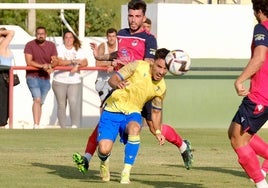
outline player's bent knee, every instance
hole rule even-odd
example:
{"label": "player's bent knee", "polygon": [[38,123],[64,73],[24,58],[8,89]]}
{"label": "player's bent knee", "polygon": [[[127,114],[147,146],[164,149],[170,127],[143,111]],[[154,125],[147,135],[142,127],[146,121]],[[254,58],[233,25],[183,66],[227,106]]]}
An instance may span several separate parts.
{"label": "player's bent knee", "polygon": [[109,155],[107,154],[111,153],[112,148],[113,144],[114,143],[110,140],[101,140],[99,143],[98,149],[99,153],[101,153],[103,155]]}
{"label": "player's bent knee", "polygon": [[136,122],[130,122],[127,127],[127,133],[130,135],[139,135],[140,131],[140,127],[142,127]]}

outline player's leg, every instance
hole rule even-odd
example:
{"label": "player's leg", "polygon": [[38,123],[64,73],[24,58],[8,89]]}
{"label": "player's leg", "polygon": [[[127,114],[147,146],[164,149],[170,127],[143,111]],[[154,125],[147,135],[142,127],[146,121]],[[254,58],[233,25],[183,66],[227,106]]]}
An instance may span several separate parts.
{"label": "player's leg", "polygon": [[96,150],[98,144],[97,141],[98,129],[98,125],[97,125],[89,137],[87,142],[87,146],[86,147],[84,156],[78,153],[77,152],[73,154],[73,160],[76,164],[79,171],[83,173],[87,172],[89,167],[89,163]]}
{"label": "player's leg", "polygon": [[140,144],[140,131],[142,122],[142,118],[140,114],[138,113],[134,113],[127,115],[127,124],[122,124],[120,128],[120,132],[121,140],[125,145],[125,152],[124,165],[124,169],[122,170],[120,183],[123,184],[129,184],[130,182],[130,172],[132,167],[134,163],[139,150]]}
{"label": "player's leg", "polygon": [[232,122],[229,128],[228,133],[231,144],[238,157],[238,161],[241,166],[245,171],[250,178],[254,181],[257,187],[262,187],[263,185],[268,186],[266,181],[261,171],[261,167],[260,166],[259,161],[255,152],[250,145],[249,142],[252,136],[252,135],[246,132],[245,131],[242,135],[241,132],[243,132],[241,125],[237,123],[233,122]]}
{"label": "player's leg", "polygon": [[102,115],[101,115],[99,124],[98,133],[98,139],[97,137],[98,146],[97,153],[98,151],[98,156],[100,160],[100,175],[103,181],[109,181],[110,179],[109,164],[109,156],[110,156],[114,141],[115,141],[119,131],[119,123],[125,119],[123,114],[119,113],[112,113],[107,111],[103,111]]}
{"label": "player's leg", "polygon": [[262,172],[264,172],[265,177],[268,172],[268,159],[264,159],[263,164],[262,162],[262,166],[261,169],[262,167]]}
{"label": "player's leg", "polygon": [[252,148],[255,152],[256,154],[264,158],[264,160],[262,164],[262,172],[264,175],[265,177],[268,170],[268,152],[267,147],[268,149],[268,144],[260,137],[256,134],[251,138],[251,139],[249,143]]}
{"label": "player's leg", "polygon": [[[85,158],[87,159],[88,163],[94,154],[96,150],[98,142],[97,144],[98,127],[98,123],[94,130],[91,134],[89,138],[88,139],[87,145],[85,151]],[[111,93],[109,93],[110,91],[108,89],[104,90],[108,92],[106,92],[105,93],[106,97],[102,98],[100,99],[104,101],[110,96]],[[103,102],[102,103],[100,107],[100,112],[102,112],[103,108],[102,106]]]}
{"label": "player's leg", "polygon": [[[185,167],[189,170],[191,168],[193,161],[193,156],[192,154],[190,142],[186,140],[183,141],[182,137],[176,132],[174,128],[173,129],[170,125],[164,124],[162,124],[161,128],[161,132],[164,137],[165,135],[166,140],[176,146],[179,150],[183,159]],[[142,116],[146,119],[147,125],[148,125],[151,132],[151,133],[155,135],[155,131],[157,130],[154,130],[153,122],[151,120],[151,110],[152,108],[151,101],[148,101],[144,106],[142,112],[141,111]]]}
{"label": "player's leg", "polygon": [[162,124],[161,127],[161,131],[162,135],[164,135],[167,141],[173,144],[178,147],[178,148],[181,152],[185,151],[186,147],[187,147],[185,143],[184,144],[182,137],[175,131],[176,130],[169,125],[167,124]]}
{"label": "player's leg", "polygon": [[191,149],[191,145],[189,141],[187,140],[183,140],[181,136],[176,132],[174,128],[173,129],[170,125],[164,124],[162,124],[161,128],[161,132],[164,137],[165,135],[166,140],[171,143],[175,145],[179,150],[181,154],[186,169],[189,170],[192,166],[193,161],[193,157]]}

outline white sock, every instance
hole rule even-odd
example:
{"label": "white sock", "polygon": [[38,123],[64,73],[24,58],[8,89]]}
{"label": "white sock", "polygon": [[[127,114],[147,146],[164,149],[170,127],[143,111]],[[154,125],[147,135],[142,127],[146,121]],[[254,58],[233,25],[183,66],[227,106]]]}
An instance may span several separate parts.
{"label": "white sock", "polygon": [[268,185],[265,179],[263,179],[263,180],[257,183],[256,182],[256,187],[259,188],[268,188]]}
{"label": "white sock", "polygon": [[180,152],[183,153],[187,148],[187,146],[185,142],[183,142],[179,149],[180,149]]}
{"label": "white sock", "polygon": [[88,163],[92,157],[93,156],[89,153],[85,153],[84,157],[88,160]]}
{"label": "white sock", "polygon": [[261,171],[264,176],[265,177],[266,177],[266,173],[262,168]]}

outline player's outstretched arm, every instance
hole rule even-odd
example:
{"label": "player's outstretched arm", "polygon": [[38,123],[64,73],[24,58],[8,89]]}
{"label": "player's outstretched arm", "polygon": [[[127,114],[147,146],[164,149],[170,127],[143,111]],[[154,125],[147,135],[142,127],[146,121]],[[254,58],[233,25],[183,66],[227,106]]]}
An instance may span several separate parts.
{"label": "player's outstretched arm", "polygon": [[154,134],[158,140],[160,145],[163,145],[165,142],[165,138],[162,134],[161,131],[161,123],[162,115],[162,111],[158,109],[152,109],[152,123],[153,127],[149,129],[155,130],[155,134]]}

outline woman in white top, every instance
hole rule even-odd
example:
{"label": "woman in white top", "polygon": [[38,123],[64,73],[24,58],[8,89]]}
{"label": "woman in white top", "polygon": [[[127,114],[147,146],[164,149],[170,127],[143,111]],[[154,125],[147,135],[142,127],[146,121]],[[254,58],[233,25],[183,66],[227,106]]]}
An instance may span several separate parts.
{"label": "woman in white top", "polygon": [[65,43],[57,48],[58,54],[58,58],[52,60],[57,62],[57,64],[61,66],[71,66],[73,70],[69,71],[58,70],[54,72],[54,76],[52,84],[52,88],[56,97],[58,107],[57,109],[57,113],[59,124],[62,128],[66,127],[67,123],[66,111],[67,103],[69,104],[71,124],[73,129],[80,126],[82,97],[82,87],[79,69],[79,67],[84,67],[88,65],[88,62],[85,54],[81,48],[81,41],[70,31],[66,31],[63,36],[63,42]]}
{"label": "woman in white top", "polygon": [[9,72],[8,67],[11,66],[14,57],[9,47],[9,45],[14,36],[15,31],[11,30],[7,30],[6,28],[0,28],[0,67],[1,65],[0,74],[0,126],[4,126],[7,124],[9,112],[9,107],[8,109],[9,104],[9,100],[8,98],[9,94],[9,90],[8,86],[4,80],[3,78],[3,74],[9,74]]}

